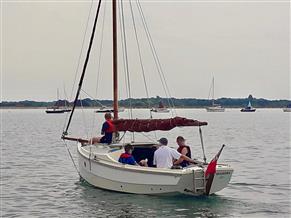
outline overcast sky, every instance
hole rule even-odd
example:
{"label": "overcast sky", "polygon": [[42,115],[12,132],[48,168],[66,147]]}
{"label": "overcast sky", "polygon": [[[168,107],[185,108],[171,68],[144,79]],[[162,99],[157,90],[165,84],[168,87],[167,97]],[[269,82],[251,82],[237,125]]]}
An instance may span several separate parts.
{"label": "overcast sky", "polygon": [[[141,4],[163,68],[172,97],[208,98],[212,76],[215,76],[215,98],[226,97],[247,97],[250,93],[255,97],[274,99],[290,99],[290,76],[289,59],[290,31],[289,14],[290,6],[288,1],[190,1],[149,1],[143,0]],[[97,4],[97,0],[93,3],[91,16],[89,13],[92,1],[7,1],[3,0],[1,6],[1,68],[2,78],[1,91],[3,100],[56,100],[56,90],[60,89],[60,96],[64,98],[64,86],[69,97],[74,80],[88,16],[89,16],[89,31],[85,39],[85,49],[87,47]],[[112,99],[111,32],[111,6],[109,1],[102,7],[93,48],[83,89],[93,97],[104,99]],[[133,97],[142,97],[146,96],[128,2],[125,2],[125,23],[127,33],[131,91]],[[141,22],[134,2],[133,6],[141,49],[145,75],[150,96],[165,96],[157,71],[155,67]],[[105,21],[103,47],[101,58],[99,87],[96,92],[98,65],[102,21],[105,16]],[[120,77],[119,90],[120,98],[126,98],[124,73],[121,56],[119,55]],[[80,59],[83,66],[85,50]],[[81,65],[78,70],[77,78],[80,79]],[[81,97],[88,97],[84,93]]]}

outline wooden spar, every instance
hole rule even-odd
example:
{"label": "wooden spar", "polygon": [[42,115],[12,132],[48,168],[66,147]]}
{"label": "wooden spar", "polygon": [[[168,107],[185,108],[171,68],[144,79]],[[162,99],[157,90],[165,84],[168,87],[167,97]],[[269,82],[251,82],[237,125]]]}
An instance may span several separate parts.
{"label": "wooden spar", "polygon": [[82,143],[89,143],[89,140],[85,139],[77,138],[70,137],[62,136],[62,139],[65,140],[76,141]]}
{"label": "wooden spar", "polygon": [[113,26],[113,97],[114,103],[113,107],[114,111],[114,119],[117,120],[118,118],[118,84],[117,65],[117,30],[116,11],[116,0],[112,0],[112,10],[113,16],[112,14]]}

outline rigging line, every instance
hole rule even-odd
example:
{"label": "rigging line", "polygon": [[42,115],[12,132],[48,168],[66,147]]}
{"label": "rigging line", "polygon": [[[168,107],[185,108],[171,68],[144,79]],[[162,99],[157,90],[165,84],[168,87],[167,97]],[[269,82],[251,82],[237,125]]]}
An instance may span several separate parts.
{"label": "rigging line", "polygon": [[141,134],[152,142],[155,143],[156,141],[150,137],[145,134],[146,133],[141,132]]}
{"label": "rigging line", "polygon": [[82,41],[82,44],[79,56],[77,65],[75,73],[74,81],[71,92],[70,99],[73,97],[73,91],[75,86],[77,75],[79,68],[81,60],[81,58],[83,51],[86,37],[89,24],[89,22],[92,10],[94,0],[91,0],[91,3],[88,18],[87,16],[87,20],[85,30]]}
{"label": "rigging line", "polygon": [[[142,18],[142,22],[144,26],[147,37],[151,48],[152,52],[157,68],[160,75],[160,79],[162,77],[164,80],[165,85],[164,85],[162,80],[163,87],[165,87],[165,92],[170,98],[168,99],[168,103],[174,110],[175,114],[177,114],[176,112],[174,103],[171,97],[171,94],[168,87],[166,80],[159,58],[150,33],[141,5],[139,0],[136,0],[140,14]],[[173,111],[172,114],[173,116]]]}
{"label": "rigging line", "polygon": [[208,95],[208,100],[210,100],[210,97],[212,89],[212,81],[211,83]]}
{"label": "rigging line", "polygon": [[127,72],[125,56],[126,55],[124,45],[123,33],[121,19],[122,21],[121,14],[121,7],[119,3],[118,6],[119,14],[118,12],[119,20],[119,24],[121,35],[120,33],[121,42],[122,58],[123,66],[124,78],[125,86],[126,96],[129,101],[129,105],[130,105],[128,112],[128,117],[131,118],[132,111],[131,102],[130,97],[129,99],[129,94],[127,80]]}
{"label": "rigging line", "polygon": [[[97,76],[96,83],[95,98],[97,98],[98,94],[100,78],[101,58],[102,59],[103,42],[104,36],[104,26],[106,15],[106,3],[107,1],[104,2],[103,13],[103,18],[101,30],[101,36],[100,45],[99,54],[98,63]],[[91,133],[91,137],[93,137],[94,131],[93,132],[95,121],[96,121],[96,117],[94,113],[93,114],[92,124]],[[100,107],[104,106],[99,102],[98,103],[102,106]],[[85,93],[87,94],[86,91]],[[83,89],[82,91],[84,91]]]}
{"label": "rigging line", "polygon": [[[118,6],[119,14],[118,12],[119,20],[118,18],[119,22],[119,25],[121,34],[120,35],[121,40],[122,54],[123,68],[124,74],[126,93],[126,97],[129,98],[129,94],[127,80],[127,76],[126,71],[127,73],[126,67],[126,63],[124,51],[125,50],[124,48],[123,33],[121,19],[122,21],[121,15],[122,11],[121,13],[121,7],[119,3]],[[130,110],[128,110],[128,114],[130,118]]]}
{"label": "rigging line", "polygon": [[101,63],[102,55],[103,44],[104,34],[104,27],[106,12],[106,0],[104,4],[103,14],[103,18],[101,30],[101,39],[99,53],[98,64],[97,77],[96,88],[96,92],[95,93],[97,98],[98,89],[99,89],[100,72]]}
{"label": "rigging line", "polygon": [[[129,118],[131,119],[133,118],[132,105],[131,91],[130,78],[129,70],[127,46],[126,38],[125,25],[124,12],[123,1],[121,0],[120,2],[120,6],[118,3],[119,11],[120,11],[119,15],[120,19],[119,20],[121,32],[123,34],[120,34],[121,38],[122,51],[124,72],[125,74],[125,80],[127,96],[129,101],[129,111],[128,109]],[[134,141],[135,137],[134,131],[131,135],[132,141]]]}
{"label": "rigging line", "polygon": [[129,67],[128,56],[127,43],[126,39],[125,24],[124,13],[123,0],[120,1],[121,5],[121,15],[122,25],[120,26],[122,30],[122,34],[121,34],[123,38],[122,42],[123,49],[124,47],[123,53],[125,61],[126,77],[127,78],[126,82],[128,89],[128,95],[130,106],[130,111],[129,109],[130,115],[131,120],[133,118],[132,107],[132,100],[131,91],[130,78]]}
{"label": "rigging line", "polygon": [[212,82],[212,88],[213,86],[212,91],[212,103],[214,106],[214,76]]}
{"label": "rigging line", "polygon": [[65,99],[64,104],[65,102],[65,108],[68,108],[67,101],[68,98],[67,97],[66,88],[65,90],[65,85],[63,82],[64,93]]}
{"label": "rigging line", "polygon": [[89,139],[89,133],[88,126],[85,124],[87,124],[85,116],[84,109],[82,101],[82,99],[80,99],[80,102],[82,113],[83,122],[85,127],[85,134],[87,134],[87,138]]}
{"label": "rigging line", "polygon": [[63,135],[67,135],[67,132],[70,125],[71,121],[76,105],[80,92],[83,82],[84,77],[86,70],[89,59],[90,54],[92,46],[95,33],[96,26],[99,13],[100,9],[101,3],[102,0],[99,0],[98,7],[97,6],[96,16],[94,22],[94,23],[90,40],[89,46],[88,48],[86,57],[85,62],[83,68],[82,74],[79,83],[77,93],[75,98],[74,103],[69,119],[67,126],[64,132],[63,131]]}
{"label": "rigging line", "polygon": [[[143,25],[148,41],[148,42],[150,46],[151,52],[153,56],[154,62],[155,62],[158,73],[159,76],[164,90],[165,92],[166,97],[169,98],[169,94],[167,92],[166,88],[165,83],[161,74],[156,55],[154,51],[154,46],[151,40],[150,39],[150,33],[147,27],[146,21],[141,9],[141,7],[142,6],[138,5],[138,9],[141,16]],[[167,100],[168,104],[171,108],[171,104],[168,98]],[[172,115],[173,117],[173,113],[172,111]]]}
{"label": "rigging line", "polygon": [[[72,99],[74,87],[75,87],[76,81],[77,76],[81,60],[81,55],[82,57],[85,41],[85,39],[87,34],[89,23],[90,18],[91,16],[93,4],[94,0],[91,0],[91,3],[89,13],[87,19],[85,30],[82,41],[81,49],[79,54],[77,66],[75,72],[74,80],[73,85],[71,90],[70,99],[68,99],[69,102],[71,98]],[[68,119],[69,113],[67,113],[65,119],[65,121],[69,120]],[[66,126],[66,122],[65,123],[64,121],[63,132]]]}
{"label": "rigging line", "polygon": [[[162,82],[165,87],[164,89],[166,94],[166,96],[171,96],[169,90],[169,89],[166,82],[165,76],[163,75],[163,71],[160,63],[159,58],[156,51],[151,35],[145,18],[141,5],[139,1],[137,1],[138,8],[141,16],[142,18],[143,24],[148,40],[148,41],[150,45],[151,50],[156,64],[158,72],[160,73],[161,79]],[[163,77],[164,81],[162,79]],[[170,103],[169,105],[171,105]]]}
{"label": "rigging line", "polygon": [[[144,68],[142,59],[140,45],[137,32],[135,19],[134,16],[131,0],[129,0],[131,15],[131,16],[133,23],[134,31],[137,44],[138,51],[140,64],[141,66],[142,74],[145,87],[146,94],[147,96],[147,100],[149,108],[151,107],[150,101],[149,98],[149,94],[147,85],[146,81]],[[150,115],[152,118],[151,114],[151,110],[150,113]]]}
{"label": "rigging line", "polygon": [[74,160],[69,148],[65,140],[63,140],[64,143],[69,155],[72,162],[79,176],[81,177],[81,175]]}
{"label": "rigging line", "polygon": [[85,93],[87,95],[89,96],[87,97],[91,97],[90,98],[101,106],[104,106],[101,102],[96,99],[95,100],[93,96],[92,96],[87,92],[83,89],[80,90]]}

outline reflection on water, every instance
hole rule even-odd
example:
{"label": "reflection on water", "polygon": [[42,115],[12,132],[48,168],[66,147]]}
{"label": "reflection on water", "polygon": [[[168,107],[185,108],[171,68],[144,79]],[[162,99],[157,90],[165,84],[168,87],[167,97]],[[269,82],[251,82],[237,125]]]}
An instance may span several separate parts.
{"label": "reflection on water", "polygon": [[[86,202],[90,212],[94,211],[94,215],[98,216],[104,214],[107,210],[107,215],[126,217],[144,217],[145,215],[155,217],[175,217],[179,216],[198,217],[226,217],[235,214],[235,207],[243,203],[216,195],[209,197],[201,196],[203,197],[196,197],[183,195],[167,196],[138,195],[112,192],[95,188],[86,182],[82,181],[76,186],[80,186],[81,192],[81,198]],[[96,208],[106,208],[103,210],[96,210]],[[96,199],[100,199],[102,195],[102,200],[96,202]],[[113,209],[108,212],[107,208],[111,208]]]}
{"label": "reflection on water", "polygon": [[[178,217],[289,217],[290,211],[290,198],[291,194],[290,183],[291,174],[290,169],[290,128],[289,123],[290,115],[279,110],[260,110],[252,114],[243,114],[235,110],[228,110],[224,113],[208,113],[203,110],[193,109],[179,109],[178,115],[209,122],[208,126],[203,128],[206,152],[208,161],[216,154],[222,143],[227,144],[218,162],[228,162],[235,169],[231,182],[227,188],[210,197],[196,197],[180,195],[174,196],[157,196],[125,194],[102,190],[93,187],[85,182],[80,181],[63,143],[60,139],[64,122],[65,115],[48,115],[42,110],[2,110],[3,120],[3,132],[1,144],[1,216],[6,217]],[[77,110],[70,131],[75,136],[88,137],[99,134],[104,115],[94,113],[93,110]],[[154,134],[146,134],[154,140],[162,136],[168,138],[171,146],[175,147],[175,136],[183,135],[192,149],[194,157],[202,157],[201,147],[197,128],[176,128],[170,133],[161,131]],[[145,110],[134,110],[134,116],[147,118],[149,112]],[[67,143],[75,159],[76,157],[76,143]],[[122,116],[127,117],[125,112]]]}

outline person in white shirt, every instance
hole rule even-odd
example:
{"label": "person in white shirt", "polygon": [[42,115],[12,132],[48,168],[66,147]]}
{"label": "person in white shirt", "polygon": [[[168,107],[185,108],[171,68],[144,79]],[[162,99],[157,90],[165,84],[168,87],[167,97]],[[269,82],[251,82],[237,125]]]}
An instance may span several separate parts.
{"label": "person in white shirt", "polygon": [[176,150],[167,146],[168,142],[169,141],[165,138],[160,138],[162,139],[158,140],[160,147],[155,151],[154,156],[153,164],[156,165],[157,168],[166,168],[171,169],[174,163],[174,165],[176,165],[180,164],[183,160],[185,160],[191,163],[195,163],[195,161],[184,155],[180,153]]}

